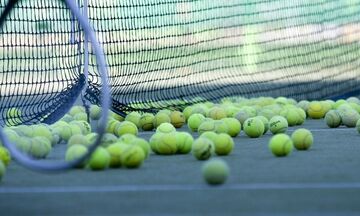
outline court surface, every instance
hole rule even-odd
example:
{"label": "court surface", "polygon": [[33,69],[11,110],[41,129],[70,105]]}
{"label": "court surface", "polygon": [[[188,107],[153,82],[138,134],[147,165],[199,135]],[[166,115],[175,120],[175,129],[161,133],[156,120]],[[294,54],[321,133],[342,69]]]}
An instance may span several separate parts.
{"label": "court surface", "polygon": [[[200,170],[203,162],[197,160],[191,155],[161,156],[152,154],[140,169],[109,169],[105,171],[75,170],[57,174],[43,174],[30,171],[13,162],[7,170],[7,174],[0,185],[0,215],[143,215],[291,215],[360,215],[360,136],[354,128],[329,129],[322,120],[308,120],[301,126],[312,130],[315,141],[313,148],[305,152],[295,151],[287,158],[276,158],[269,151],[267,145],[272,134],[268,133],[259,139],[251,139],[245,136],[243,132],[235,140],[236,144],[234,152],[229,156],[221,158],[227,161],[231,169],[231,175],[226,184],[217,187],[207,186],[203,180]],[[65,145],[58,144],[50,156],[50,160],[60,160],[64,155]],[[148,139],[152,133],[141,131],[140,136]],[[289,134],[298,127],[289,128]]]}

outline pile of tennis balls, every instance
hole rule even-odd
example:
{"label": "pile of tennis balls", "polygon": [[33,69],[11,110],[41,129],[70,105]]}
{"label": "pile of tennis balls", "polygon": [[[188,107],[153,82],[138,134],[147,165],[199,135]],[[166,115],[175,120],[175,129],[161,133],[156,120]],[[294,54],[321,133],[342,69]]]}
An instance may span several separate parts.
{"label": "pile of tennis balls", "polygon": [[[273,156],[282,157],[287,156],[295,149],[301,151],[310,149],[314,142],[312,132],[304,128],[297,129],[290,136],[286,134],[289,127],[303,125],[307,118],[316,119],[324,119],[326,124],[332,128],[341,126],[354,127],[360,132],[360,100],[355,97],[338,100],[309,101],[303,100],[298,102],[294,99],[282,97],[273,98],[269,97],[248,98],[236,97],[229,97],[221,100],[217,103],[209,102],[199,102],[189,106],[182,106],[171,110],[163,109],[155,113],[130,112],[124,117],[110,111],[106,131],[99,146],[87,161],[77,166],[77,168],[86,168],[92,170],[104,170],[108,168],[139,168],[149,157],[152,152],[158,155],[167,155],[192,154],[196,160],[205,161],[202,171],[205,181],[210,184],[215,185],[224,183],[228,178],[230,169],[225,161],[219,157],[231,154],[236,146],[233,139],[243,133],[248,137],[254,139],[269,134],[274,135],[269,139],[268,147]],[[4,131],[7,136],[20,150],[34,158],[39,159],[46,158],[54,145],[61,143],[68,145],[64,160],[72,161],[87,153],[90,145],[95,141],[98,136],[95,132],[97,120],[101,118],[101,107],[91,104],[88,116],[84,107],[80,106],[75,106],[57,122],[51,125],[41,124],[28,126],[24,125],[7,127]],[[0,150],[0,175],[5,172],[10,156],[4,157]],[[20,119],[19,110],[11,109],[7,115],[16,121]],[[146,140],[138,136],[140,132],[151,132],[150,140]],[[96,124],[89,124],[89,119]],[[199,97],[196,101],[204,101]]]}

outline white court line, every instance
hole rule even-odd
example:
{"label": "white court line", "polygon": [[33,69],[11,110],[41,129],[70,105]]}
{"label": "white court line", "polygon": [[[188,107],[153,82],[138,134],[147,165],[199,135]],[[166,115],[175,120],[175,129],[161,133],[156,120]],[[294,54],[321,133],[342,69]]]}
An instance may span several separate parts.
{"label": "white court line", "polygon": [[246,184],[232,184],[212,187],[204,184],[198,185],[129,185],[107,186],[100,186],[96,185],[92,186],[80,186],[58,187],[14,187],[0,188],[0,194],[25,194],[36,193],[40,194],[55,193],[88,193],[111,192],[139,192],[184,191],[226,190],[274,190],[292,190],[315,189],[331,189],[335,190],[348,189],[360,189],[360,183],[250,183]]}

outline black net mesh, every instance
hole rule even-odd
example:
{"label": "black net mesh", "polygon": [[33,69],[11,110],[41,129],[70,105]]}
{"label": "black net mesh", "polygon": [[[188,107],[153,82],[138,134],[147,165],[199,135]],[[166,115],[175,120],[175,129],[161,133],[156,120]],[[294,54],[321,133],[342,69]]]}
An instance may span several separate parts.
{"label": "black net mesh", "polygon": [[[299,99],[313,99],[339,96],[359,89],[359,32],[360,0],[305,0],[299,1],[277,0],[229,0],[225,1],[203,0],[185,0],[101,1],[89,0],[89,16],[104,46],[109,66],[113,101],[113,108],[117,110],[146,109],[167,107],[205,99],[215,100],[227,96],[235,95],[248,96],[287,96]],[[92,70],[96,64],[90,62],[90,71],[93,81],[89,93],[93,97],[98,85],[96,75]]]}
{"label": "black net mesh", "polygon": [[[28,124],[40,121],[50,123],[60,118],[72,105],[80,93],[85,81],[83,73],[81,70],[82,52],[80,47],[80,33],[78,24],[64,4],[58,1],[30,0],[28,1],[20,1],[7,18],[1,30],[0,43],[0,125],[16,125],[22,123]],[[8,0],[0,0],[0,8],[2,12]]]}
{"label": "black net mesh", "polygon": [[[328,98],[357,93],[359,89],[359,35],[360,0],[303,0],[299,1],[279,0],[110,0],[103,1],[93,0],[81,0],[81,4],[87,8],[88,16],[104,47],[108,65],[113,105],[113,110],[120,112],[135,110],[148,110],[181,105],[201,100],[216,100],[227,96],[238,95],[247,97],[262,96],[285,96],[297,99],[309,99]],[[1,109],[4,114],[9,107],[26,107],[26,110],[32,110],[31,115],[25,115],[23,110],[24,118],[37,119],[41,116],[47,116],[77,95],[83,83],[82,65],[89,71],[89,84],[86,97],[92,102],[99,103],[99,89],[102,84],[96,69],[96,63],[92,50],[87,54],[84,44],[84,35],[78,40],[71,42],[71,36],[79,37],[77,27],[73,28],[69,12],[51,1],[39,1],[27,0],[17,8],[7,23],[1,43],[2,50],[10,50],[1,54]],[[15,81],[29,87],[25,99],[22,95],[24,90],[13,92],[3,89],[9,89]],[[35,11],[44,9],[47,11],[34,16]],[[20,48],[31,52],[15,53]],[[89,55],[89,65],[84,64]],[[85,57],[85,61],[80,61],[79,56]],[[26,62],[26,69],[20,66]],[[29,101],[22,105],[22,100]],[[10,65],[16,65],[15,69]]]}

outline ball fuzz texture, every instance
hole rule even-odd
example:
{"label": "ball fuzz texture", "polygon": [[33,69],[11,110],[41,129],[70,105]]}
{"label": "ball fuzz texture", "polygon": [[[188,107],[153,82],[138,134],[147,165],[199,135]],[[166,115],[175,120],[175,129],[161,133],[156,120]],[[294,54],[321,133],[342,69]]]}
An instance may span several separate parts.
{"label": "ball fuzz texture", "polygon": [[254,117],[252,118],[248,118],[244,123],[243,128],[244,126],[244,131],[246,134],[248,136],[252,138],[257,138],[263,135],[265,128],[263,122],[258,118]]}
{"label": "ball fuzz texture", "polygon": [[90,169],[95,171],[102,170],[106,169],[109,165],[110,161],[110,156],[108,152],[105,148],[101,147],[98,147],[92,154],[88,163]]}
{"label": "ball fuzz texture", "polygon": [[336,128],[340,126],[342,122],[340,114],[335,110],[330,110],[330,111],[326,113],[325,118],[325,123],[331,128]]}
{"label": "ball fuzz texture", "polygon": [[308,130],[303,128],[301,128],[296,130],[292,133],[291,137],[294,147],[298,150],[306,150],[310,148],[313,144],[313,137],[312,133]]}
{"label": "ball fuzz texture", "polygon": [[195,158],[199,160],[206,160],[210,158],[213,153],[214,149],[213,142],[210,140],[209,139],[200,137],[194,141],[192,148],[192,153]]}
{"label": "ball fuzz texture", "polygon": [[205,162],[202,168],[202,173],[205,180],[208,184],[213,185],[219,185],[224,183],[228,178],[230,170],[227,164],[224,160],[218,159],[212,159],[206,162]]}
{"label": "ball fuzz texture", "polygon": [[145,159],[145,154],[141,147],[134,145],[129,145],[122,154],[121,157],[121,164],[127,168],[136,168],[140,167],[143,163]]}
{"label": "ball fuzz texture", "polygon": [[277,134],[271,138],[269,144],[269,148],[274,155],[278,157],[281,157],[289,155],[292,152],[293,148],[293,144],[292,140],[288,135],[284,134]]}

